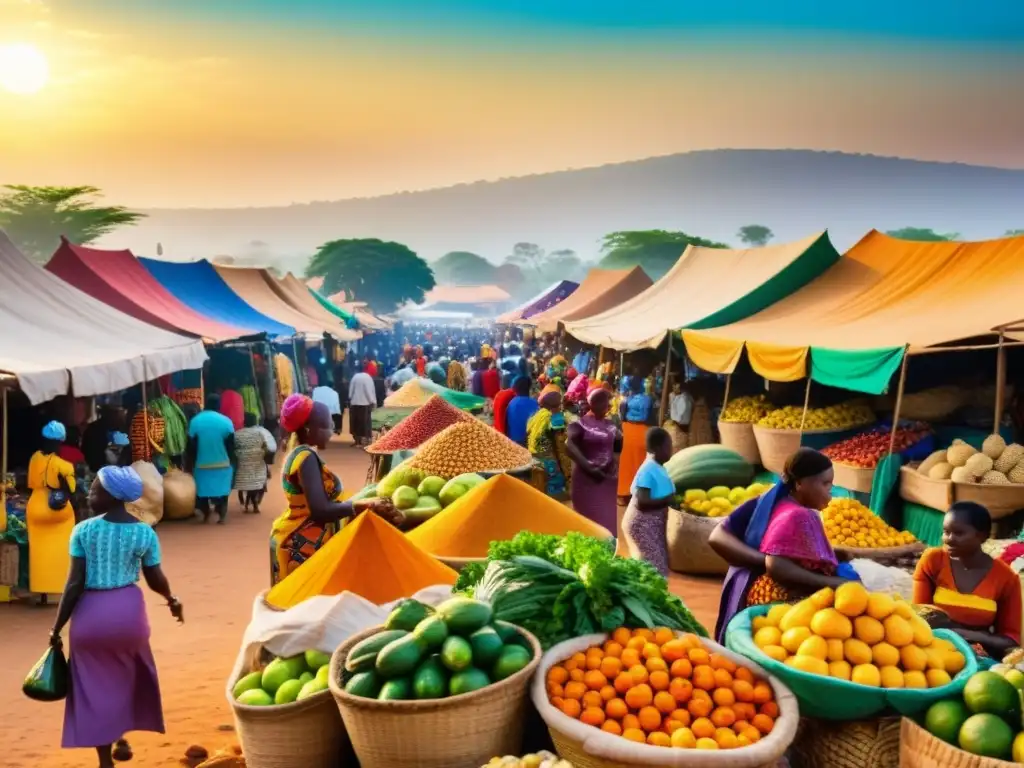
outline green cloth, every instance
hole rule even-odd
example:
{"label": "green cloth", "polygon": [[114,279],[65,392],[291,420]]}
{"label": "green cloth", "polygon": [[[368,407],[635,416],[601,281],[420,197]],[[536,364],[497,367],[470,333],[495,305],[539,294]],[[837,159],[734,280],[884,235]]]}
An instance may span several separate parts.
{"label": "green cloth", "polygon": [[307,287],[307,290],[322,307],[340,319],[344,320],[348,328],[358,328],[359,324],[355,316],[339,307],[315,290]]}
{"label": "green cloth", "polygon": [[883,394],[887,389],[892,376],[899,369],[903,359],[904,347],[898,347],[864,350],[843,350],[820,347],[810,347],[811,375],[813,380],[826,385],[871,394]]}
{"label": "green cloth", "polygon": [[439,395],[443,398],[450,404],[464,411],[473,411],[482,409],[486,401],[483,397],[477,396],[470,393],[456,391],[435,383],[427,378],[421,377],[417,380],[424,389]]}
{"label": "green cloth", "polygon": [[929,547],[940,546],[942,542],[944,512],[908,501],[903,501],[903,528],[913,534],[920,541]]}
{"label": "green cloth", "polygon": [[884,518],[888,500],[899,487],[900,471],[902,464],[902,458],[898,453],[887,455],[881,459],[875,470],[872,481],[872,488],[870,496],[869,506],[876,514]]}

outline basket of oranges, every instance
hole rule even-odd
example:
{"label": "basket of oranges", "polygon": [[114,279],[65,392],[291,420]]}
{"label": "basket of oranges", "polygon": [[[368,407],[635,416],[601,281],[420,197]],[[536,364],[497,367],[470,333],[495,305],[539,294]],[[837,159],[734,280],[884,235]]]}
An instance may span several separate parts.
{"label": "basket of oranges", "polygon": [[773,768],[795,738],[799,719],[798,701],[780,681],[768,675],[761,667],[707,639],[661,627],[655,630],[619,628],[610,634],[595,634],[569,640],[549,649],[542,658],[530,692],[534,703],[546,724],[559,755],[578,768],[635,768],[641,766],[700,768]]}

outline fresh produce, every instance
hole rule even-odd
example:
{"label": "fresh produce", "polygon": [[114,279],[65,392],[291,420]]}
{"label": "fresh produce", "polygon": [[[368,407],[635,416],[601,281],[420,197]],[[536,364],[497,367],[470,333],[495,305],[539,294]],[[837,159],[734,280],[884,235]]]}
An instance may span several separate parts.
{"label": "fresh produce", "polygon": [[451,405],[438,395],[433,395],[420,407],[366,449],[370,453],[385,454],[403,450],[411,450],[417,448],[447,427],[459,422],[473,420],[473,416]]}
{"label": "fresh produce", "polygon": [[432,615],[434,611],[431,607],[419,601],[412,599],[403,599],[393,608],[384,625],[386,630],[399,630],[412,631],[425,619]]}
{"label": "fresh produce", "polygon": [[470,563],[462,570],[454,588],[492,605],[495,618],[523,627],[535,635],[544,649],[571,637],[614,629],[619,626],[651,628],[665,626],[706,636],[707,632],[695,619],[679,598],[669,592],[665,579],[646,561],[615,556],[613,543],[574,533],[562,537],[523,531],[510,541],[492,541],[487,560],[482,563]]}
{"label": "fresh produce", "polygon": [[770,684],[722,654],[708,651],[695,634],[679,634],[662,626],[654,630],[618,628],[602,646],[593,646],[550,668],[545,680],[550,703],[568,716],[617,736],[654,746],[710,750],[743,748],[755,743],[771,732],[780,713]]}
{"label": "fresh produce", "polygon": [[902,546],[914,543],[918,540],[909,531],[899,531],[887,524],[869,508],[858,501],[850,498],[833,498],[822,512],[822,517],[827,537],[834,547],[865,548],[881,548]]}
{"label": "fresh produce", "polygon": [[[1021,721],[1021,694],[1019,688],[1004,677],[1009,672],[1020,672],[1014,667],[1000,665],[991,670],[978,672],[969,678],[960,696],[935,703],[926,712],[923,725],[934,736],[974,755],[1018,762],[1024,761],[1024,732]],[[1001,672],[994,671],[1001,667]]]}
{"label": "fresh produce", "polygon": [[528,451],[492,428],[475,419],[470,421],[457,423],[446,428],[422,445],[417,452],[409,461],[409,466],[430,474],[450,479],[463,474],[487,471],[500,471],[520,468],[530,464],[533,458]]}
{"label": "fresh produce", "polygon": [[739,486],[746,486],[753,480],[754,468],[736,452],[719,444],[704,444],[686,448],[675,453],[664,466],[677,489],[706,489],[718,486],[734,487]]}
{"label": "fresh produce", "polygon": [[187,446],[188,438],[188,422],[183,412],[177,403],[167,396],[162,396],[150,401],[151,409],[159,413],[164,422],[163,452],[169,456],[180,456],[184,454]]}
{"label": "fresh produce", "polygon": [[[129,437],[133,461],[151,461],[155,453],[163,453],[165,449],[166,427],[165,421],[159,410],[151,403],[148,409],[141,409],[133,416],[129,430]],[[146,429],[148,425],[149,432],[147,437]]]}
{"label": "fresh produce", "polygon": [[573,764],[547,751],[543,751],[538,753],[530,754],[522,757],[508,756],[493,758],[481,768],[573,768]]}
{"label": "fresh produce", "polygon": [[776,408],[761,394],[754,396],[744,396],[730,399],[720,415],[720,421],[730,423],[756,423]]}
{"label": "fresh produce", "polygon": [[874,421],[874,414],[868,406],[857,402],[853,402],[821,408],[809,408],[805,416],[802,406],[788,406],[771,411],[757,422],[757,426],[774,429],[801,429],[801,425],[804,430],[842,430],[868,424]]}
{"label": "fresh produce", "polygon": [[[827,447],[821,452],[837,463],[862,468],[875,468],[882,457],[888,455],[892,436],[890,428],[881,427],[872,429]],[[921,422],[896,429],[896,436],[893,451],[898,453],[912,446],[931,433],[930,426]]]}
{"label": "fresh produce", "polygon": [[414,600],[404,601],[389,618],[390,623],[408,624],[417,614],[424,617],[409,631],[402,629],[384,630],[361,641],[349,650],[344,667],[344,689],[352,695],[386,700],[438,699],[478,690],[512,675],[528,666],[533,658],[528,642],[512,627],[491,625],[492,611],[489,604],[463,597],[453,597],[433,609]]}
{"label": "fresh produce", "polygon": [[1014,443],[1007,445],[1000,435],[994,434],[987,437],[983,443],[981,452],[960,439],[954,440],[950,447],[944,451],[936,451],[920,464],[917,471],[934,479],[949,479],[958,483],[976,483],[991,485],[1024,484],[1024,446]]}
{"label": "fresh produce", "polygon": [[416,408],[425,405],[434,395],[423,387],[419,378],[409,380],[396,391],[387,396],[384,402],[385,407],[408,408]]}
{"label": "fresh produce", "polygon": [[758,482],[746,487],[736,487],[731,489],[724,486],[716,486],[707,490],[699,489],[689,489],[676,498],[683,510],[699,516],[714,517],[725,517],[737,506],[752,498],[757,498],[768,488]]}
{"label": "fresh produce", "polygon": [[481,476],[473,474],[462,475],[451,480],[435,475],[425,475],[423,471],[410,466],[404,461],[380,481],[370,496],[389,497],[397,509],[402,511],[406,523],[405,529],[413,528],[431,519],[445,507],[460,497],[468,490],[485,481]]}
{"label": "fresh produce", "polygon": [[241,704],[252,706],[279,706],[301,700],[327,689],[331,656],[314,649],[292,657],[274,657],[263,667],[253,670],[239,679],[232,689],[233,698]]}
{"label": "fresh produce", "polygon": [[803,672],[835,678],[874,688],[936,688],[947,684],[966,664],[964,657],[949,640],[934,637],[931,628],[904,600],[880,593],[870,593],[858,582],[847,582],[835,589],[825,588],[792,606],[782,604],[773,606],[767,615],[757,617],[752,624],[753,642],[765,655]]}

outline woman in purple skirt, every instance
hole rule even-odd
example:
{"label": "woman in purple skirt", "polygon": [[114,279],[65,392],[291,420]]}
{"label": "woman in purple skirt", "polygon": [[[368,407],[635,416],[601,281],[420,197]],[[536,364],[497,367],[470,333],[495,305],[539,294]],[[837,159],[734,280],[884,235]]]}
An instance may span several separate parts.
{"label": "woman in purple skirt", "polygon": [[166,599],[173,617],[183,623],[183,606],[173,595],[160,566],[160,546],[154,530],[126,512],[125,504],[140,499],[144,490],[141,477],[132,467],[102,467],[88,494],[93,516],[74,527],[70,542],[71,568],[51,635],[51,646],[60,647],[62,629],[70,619],[69,692],[66,702],[62,748],[96,748],[100,768],[112,768],[115,754],[119,760],[131,759],[130,749],[122,737],[130,731],[165,732],[157,672],[149,643],[150,631],[142,592],[137,585],[141,572],[149,588]]}
{"label": "woman in purple skirt", "polygon": [[621,445],[621,435],[616,425],[608,418],[611,402],[611,393],[602,388],[592,389],[587,398],[589,408],[587,413],[567,428],[567,452],[573,463],[571,486],[571,497],[574,510],[606,528],[613,536],[617,536],[617,482],[615,452]]}

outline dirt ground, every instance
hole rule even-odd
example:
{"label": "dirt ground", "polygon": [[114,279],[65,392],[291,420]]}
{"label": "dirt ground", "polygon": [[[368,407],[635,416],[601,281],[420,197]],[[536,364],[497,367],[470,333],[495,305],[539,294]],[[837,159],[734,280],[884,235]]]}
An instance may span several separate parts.
{"label": "dirt ground", "polygon": [[[167,734],[135,734],[130,739],[136,755],[132,764],[148,767],[180,766],[185,750],[194,743],[213,751],[234,742],[231,712],[225,698],[225,685],[256,595],[268,587],[268,538],[271,521],[283,507],[283,496],[278,485],[273,483],[260,515],[244,515],[233,498],[228,524],[203,526],[194,521],[161,524],[157,529],[163,549],[164,569],[185,609],[185,625],[175,625],[161,599],[147,592],[153,649],[159,670]],[[63,705],[32,702],[20,694],[21,679],[44,650],[57,609],[15,603],[0,605],[0,659],[0,744],[4,753],[0,763],[7,768],[91,768],[97,764],[92,751],[61,751],[60,746]],[[720,582],[674,576],[671,585],[705,626],[714,627]],[[362,488],[368,464],[366,454],[338,441],[324,453],[327,464],[341,477],[346,488]]]}

